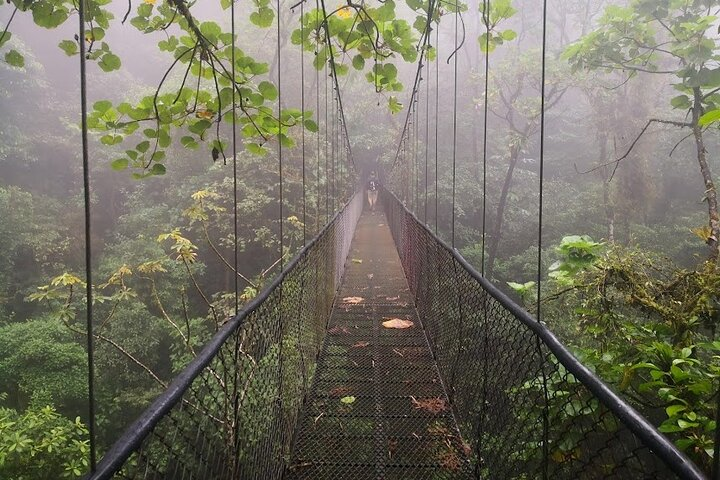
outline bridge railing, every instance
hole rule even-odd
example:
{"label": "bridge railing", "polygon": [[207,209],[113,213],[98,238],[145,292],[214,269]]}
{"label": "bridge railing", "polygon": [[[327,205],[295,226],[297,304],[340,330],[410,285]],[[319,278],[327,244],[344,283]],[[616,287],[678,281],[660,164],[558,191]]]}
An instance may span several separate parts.
{"label": "bridge railing", "polygon": [[298,414],[313,377],[318,352],[323,342],[328,319],[363,203],[362,195],[356,194],[316,237],[292,260],[272,284],[218,331],[204,349],[178,376],[169,387],[120,438],[102,458],[96,471],[87,477],[91,479],[123,478],[138,479],[281,479]]}
{"label": "bridge railing", "polygon": [[390,226],[416,305],[449,397],[477,478],[520,479],[656,479],[669,478],[702,479],[704,474],[641,415],[619,397],[588,369],[545,327],[484,278],[459,255],[426,227],[391,193],[385,190],[382,198]]}

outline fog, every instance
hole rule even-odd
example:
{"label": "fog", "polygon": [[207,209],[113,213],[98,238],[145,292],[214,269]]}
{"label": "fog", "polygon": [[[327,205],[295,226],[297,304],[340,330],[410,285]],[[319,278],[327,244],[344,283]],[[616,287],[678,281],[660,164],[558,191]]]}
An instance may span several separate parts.
{"label": "fog", "polygon": [[[541,294],[554,295],[550,274],[564,236],[586,235],[608,248],[616,246],[648,255],[672,269],[694,270],[711,256],[712,230],[704,175],[719,171],[717,122],[700,128],[704,147],[693,136],[697,115],[717,108],[717,20],[707,19],[705,53],[683,46],[670,29],[625,24],[628,38],[597,35],[610,28],[613,9],[639,2],[595,0],[548,0],[545,39],[542,6],[537,0],[499,1],[491,12],[492,50],[484,53],[483,0],[469,0],[455,16],[452,2],[440,3],[429,36],[433,59],[421,54],[422,10],[411,2],[396,5],[396,19],[406,19],[416,56],[409,62],[387,40],[388,59],[367,52],[360,71],[353,66],[358,46],[334,36],[335,62],[343,74],[333,77],[331,61],[313,63],[323,47],[292,41],[302,13],[311,15],[312,3],[236,3],[237,52],[266,67],[241,73],[254,95],[262,81],[277,86],[282,109],[301,112],[284,117],[281,147],[277,127],[278,100],[266,94],[264,135],[242,133],[253,125],[236,104],[237,167],[234,171],[230,104],[218,112],[214,94],[225,88],[220,67],[198,53],[192,68],[157,45],[187,34],[177,22],[145,33],[131,23],[141,6],[170,9],[171,1],[134,2],[126,23],[121,24],[128,2],[109,2],[114,18],[94,50],[105,42],[123,64],[106,73],[95,58],[88,60],[87,103],[92,117],[89,138],[93,271],[98,302],[94,322],[102,334],[122,347],[97,339],[98,427],[100,448],[106,448],[191,358],[173,332],[193,330],[191,345],[200,349],[217,327],[234,313],[233,249],[237,244],[240,303],[253,298],[363,184],[372,170],[419,218],[501,288],[534,310],[535,300],[510,288],[507,283],[541,282]],[[66,56],[57,43],[74,39],[78,13],[52,30],[36,25],[31,13],[18,10],[0,54],[15,49],[25,57],[22,69],[0,61],[0,239],[5,247],[0,263],[0,344],[0,390],[9,409],[51,403],[66,417],[87,420],[83,320],[84,237],[80,113],[79,55]],[[123,130],[135,119],[92,116],[99,102],[139,104],[146,98],[179,97],[181,87],[198,94],[167,126],[168,146],[153,145],[160,123],[143,117],[136,131]],[[216,21],[223,33],[230,33],[230,10],[208,0],[190,6],[197,25]],[[376,63],[395,65],[401,89],[379,88],[371,73]],[[144,139],[165,155],[159,160],[130,158]],[[262,29],[250,20],[262,7],[274,13],[272,24]],[[213,125],[198,136],[190,127],[205,115]],[[0,6],[3,27],[21,1]],[[709,79],[697,79],[685,70],[701,65]],[[302,127],[302,106],[319,129]],[[46,354],[17,353],[18,345],[30,345]],[[67,272],[78,277],[78,283],[54,281]],[[233,193],[237,193],[238,231],[234,231]],[[718,4],[705,1],[707,16],[717,14]],[[543,74],[545,79],[543,128],[540,105]],[[698,149],[705,149],[706,172],[701,171]],[[538,232],[541,225],[541,266],[538,272]],[[417,59],[425,60],[416,83]],[[668,8],[659,0],[646,8]],[[372,9],[392,3],[368,2]],[[328,13],[343,5],[330,1]],[[558,313],[549,307],[547,322]],[[393,101],[403,106],[392,113]]]}

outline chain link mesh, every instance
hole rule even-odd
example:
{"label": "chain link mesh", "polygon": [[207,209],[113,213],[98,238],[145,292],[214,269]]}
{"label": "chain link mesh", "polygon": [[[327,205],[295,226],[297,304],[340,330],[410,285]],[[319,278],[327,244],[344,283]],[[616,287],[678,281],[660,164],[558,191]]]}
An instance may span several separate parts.
{"label": "chain link mesh", "polygon": [[[542,326],[479,275],[422,224],[391,193],[383,191],[384,213],[361,217],[355,244],[350,245],[364,203],[361,194],[355,197],[270,288],[216,334],[204,351],[106,454],[93,478],[164,479],[434,479],[636,479],[703,478],[701,473],[659,433],[588,371]],[[384,329],[382,322],[390,319],[413,321],[412,328]]]}
{"label": "chain link mesh", "polygon": [[[414,217],[393,194],[383,191],[383,200],[388,220],[417,309],[433,352],[462,436],[470,447],[474,472],[477,478],[526,479],[637,479],[702,478],[702,474],[649,424],[637,425],[617,413],[639,418],[634,410],[611,393],[601,398],[569,371],[583,368],[570,354],[561,361],[556,354],[563,345],[549,345],[547,340],[556,338],[495,288],[483,283],[476,272]],[[666,452],[656,453],[640,436],[644,434],[656,435],[665,441]],[[601,384],[595,376],[593,384]]]}
{"label": "chain link mesh", "polygon": [[122,437],[104,457],[93,478],[158,479],[279,479],[285,467],[298,415],[315,373],[316,359],[324,340],[328,319],[358,218],[362,209],[362,198],[358,193],[316,239],[291,262],[284,274],[264,293],[220,330],[198,358],[186,368],[169,388]]}

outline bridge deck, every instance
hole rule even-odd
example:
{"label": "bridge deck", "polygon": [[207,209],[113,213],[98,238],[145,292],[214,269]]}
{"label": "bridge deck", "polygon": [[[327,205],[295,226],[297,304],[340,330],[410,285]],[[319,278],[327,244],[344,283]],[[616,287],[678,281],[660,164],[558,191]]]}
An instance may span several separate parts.
{"label": "bridge deck", "polygon": [[[332,312],[325,342],[319,359],[313,387],[299,421],[291,464],[285,478],[322,480],[375,479],[393,480],[398,479],[429,480],[471,478],[465,448],[460,438],[420,320],[417,316],[397,252],[383,212],[365,212],[360,218],[347,262],[344,278]],[[408,328],[388,328],[382,324],[393,319],[413,322]]]}

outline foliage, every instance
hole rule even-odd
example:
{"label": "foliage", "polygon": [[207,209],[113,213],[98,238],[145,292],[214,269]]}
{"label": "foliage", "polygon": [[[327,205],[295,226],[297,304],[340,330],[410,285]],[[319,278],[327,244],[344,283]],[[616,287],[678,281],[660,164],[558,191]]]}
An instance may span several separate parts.
{"label": "foliage", "polygon": [[39,405],[52,404],[61,407],[66,411],[72,411],[84,404],[87,395],[86,374],[86,353],[73,335],[59,322],[50,318],[41,318],[22,322],[0,325],[0,382],[7,393],[11,394],[15,404],[26,405]]}
{"label": "foliage", "polygon": [[[51,405],[41,407],[33,406],[22,412],[0,406],[0,477],[17,480],[50,480],[58,478],[80,478],[87,470],[89,450],[88,430],[79,417],[71,420],[60,415]],[[0,395],[1,400],[5,395]]]}
{"label": "foliage", "polygon": [[[573,344],[581,358],[604,379],[614,384],[626,397],[651,418],[661,416],[660,430],[664,432],[701,467],[707,471],[711,468],[714,443],[715,419],[715,398],[720,371],[719,341],[712,341],[720,318],[720,276],[711,262],[694,271],[678,270],[648,254],[616,246],[599,255],[597,250],[600,245],[577,236],[574,241],[565,243],[577,247],[578,241],[582,242],[580,254],[557,279],[556,295],[551,296],[547,305],[546,318],[551,318],[551,325]],[[568,328],[567,322],[577,322],[575,328]]]}
{"label": "foliage", "polygon": [[556,251],[560,258],[550,266],[550,272],[549,276],[560,283],[572,283],[572,278],[580,272],[590,267],[598,260],[600,251],[602,244],[594,241],[588,236],[571,235],[563,237]]}

